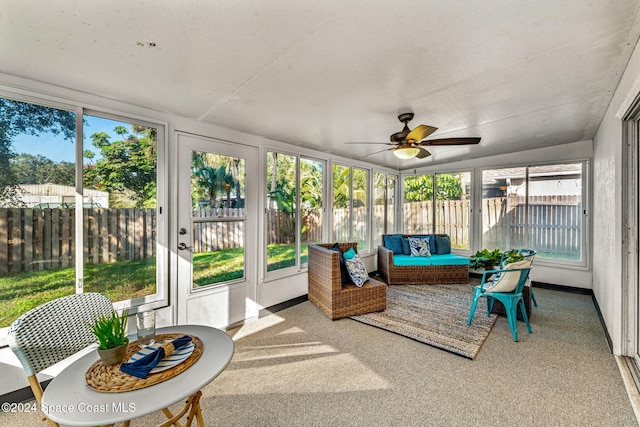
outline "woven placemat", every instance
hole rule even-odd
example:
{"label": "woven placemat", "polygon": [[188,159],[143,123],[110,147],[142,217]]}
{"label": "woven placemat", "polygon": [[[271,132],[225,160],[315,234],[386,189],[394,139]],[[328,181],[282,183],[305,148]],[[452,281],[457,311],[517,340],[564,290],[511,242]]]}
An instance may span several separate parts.
{"label": "woven placemat", "polygon": [[[102,392],[113,393],[130,391],[148,387],[167,380],[176,376],[183,372],[196,362],[202,354],[202,343],[200,339],[189,334],[194,345],[194,351],[185,361],[173,367],[160,372],[149,374],[146,378],[142,379],[135,377],[125,373],[120,370],[120,364],[105,366],[101,360],[96,361],[89,369],[85,376],[88,386],[97,391]],[[162,334],[155,337],[157,342],[172,340],[185,335],[183,334]],[[136,341],[129,344],[127,350],[126,361],[141,348]]]}

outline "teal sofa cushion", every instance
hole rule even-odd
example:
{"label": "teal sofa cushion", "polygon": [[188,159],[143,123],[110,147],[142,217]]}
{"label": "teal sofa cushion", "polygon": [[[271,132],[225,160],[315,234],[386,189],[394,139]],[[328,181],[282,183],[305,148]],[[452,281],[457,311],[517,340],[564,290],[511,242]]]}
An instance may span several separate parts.
{"label": "teal sofa cushion", "polygon": [[393,264],[396,266],[434,266],[457,265],[469,265],[469,258],[451,253],[447,254],[441,255],[433,255],[429,257],[413,257],[409,255],[393,255]]}
{"label": "teal sofa cushion", "polygon": [[431,266],[431,257],[414,257],[410,255],[393,255],[393,262],[395,266]]}
{"label": "teal sofa cushion", "polygon": [[468,257],[460,256],[462,255],[458,255],[451,253],[446,254],[438,255],[431,255],[432,265],[436,266],[453,265],[469,265],[470,261]]}

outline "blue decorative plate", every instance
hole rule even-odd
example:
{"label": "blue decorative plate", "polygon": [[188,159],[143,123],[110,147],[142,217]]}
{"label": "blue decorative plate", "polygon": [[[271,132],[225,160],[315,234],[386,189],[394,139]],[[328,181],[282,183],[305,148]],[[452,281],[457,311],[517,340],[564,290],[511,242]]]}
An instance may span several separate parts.
{"label": "blue decorative plate", "polygon": [[[194,351],[194,344],[191,340],[187,345],[175,350],[169,357],[164,357],[149,373],[151,374],[164,371],[173,367],[185,361]],[[131,356],[128,362],[134,362],[158,349],[161,345],[168,341],[162,341],[142,348],[137,352]]]}

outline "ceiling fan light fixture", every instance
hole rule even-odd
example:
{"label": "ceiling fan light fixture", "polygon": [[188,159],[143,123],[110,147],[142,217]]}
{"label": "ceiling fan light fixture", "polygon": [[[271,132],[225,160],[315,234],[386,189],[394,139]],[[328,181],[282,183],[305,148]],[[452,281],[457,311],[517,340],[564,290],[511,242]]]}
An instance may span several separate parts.
{"label": "ceiling fan light fixture", "polygon": [[393,154],[400,159],[407,160],[413,158],[420,152],[420,148],[413,146],[408,145],[404,145],[394,149]]}

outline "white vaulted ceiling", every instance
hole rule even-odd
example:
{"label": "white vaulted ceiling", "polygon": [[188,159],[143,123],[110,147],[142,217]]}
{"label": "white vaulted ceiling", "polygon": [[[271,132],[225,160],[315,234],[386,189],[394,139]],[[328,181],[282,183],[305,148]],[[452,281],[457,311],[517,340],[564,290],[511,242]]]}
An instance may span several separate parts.
{"label": "white vaulted ceiling", "polygon": [[[578,141],[593,138],[639,36],[638,0],[508,0],[462,1],[421,0],[367,1],[335,0],[49,0],[0,0],[0,73],[45,82],[294,144],[400,169]],[[431,158],[400,161],[390,151],[364,157],[386,147],[379,145],[344,145],[349,141],[388,142],[389,135],[403,128],[396,115],[408,111],[416,113],[411,128],[422,123],[440,128],[431,138],[480,136],[483,142],[476,146],[430,148]]]}

